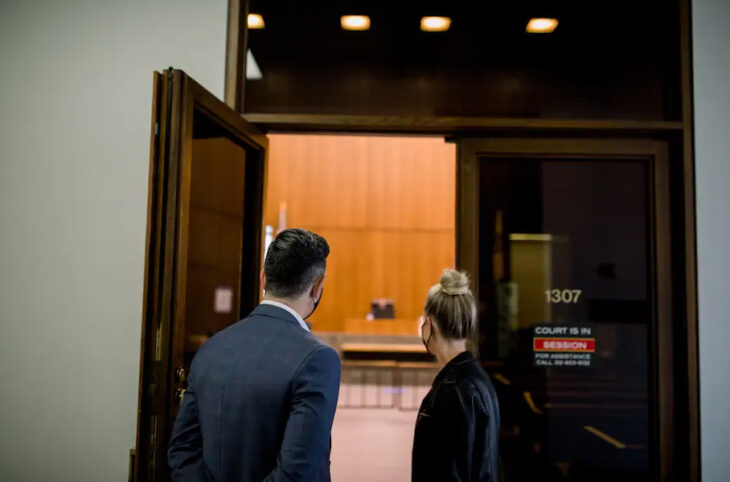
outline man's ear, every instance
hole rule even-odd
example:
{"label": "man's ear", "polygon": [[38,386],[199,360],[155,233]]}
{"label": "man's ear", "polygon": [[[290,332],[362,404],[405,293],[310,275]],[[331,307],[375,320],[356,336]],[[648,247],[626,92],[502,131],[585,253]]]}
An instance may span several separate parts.
{"label": "man's ear", "polygon": [[322,276],[316,279],[313,285],[313,290],[315,297],[315,299],[319,300],[322,296],[323,288],[325,278],[326,277]]}
{"label": "man's ear", "polygon": [[260,273],[260,285],[262,290],[265,291],[266,289],[266,276],[264,270],[262,269]]}

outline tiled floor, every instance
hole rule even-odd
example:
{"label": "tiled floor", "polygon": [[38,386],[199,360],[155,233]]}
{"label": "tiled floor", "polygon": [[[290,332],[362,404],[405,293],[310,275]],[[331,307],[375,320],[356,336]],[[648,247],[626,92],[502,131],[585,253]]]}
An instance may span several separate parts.
{"label": "tiled floor", "polygon": [[410,482],[410,468],[414,426],[418,411],[399,411],[395,409],[365,409],[339,408],[336,414],[332,434],[331,474],[333,482]]}

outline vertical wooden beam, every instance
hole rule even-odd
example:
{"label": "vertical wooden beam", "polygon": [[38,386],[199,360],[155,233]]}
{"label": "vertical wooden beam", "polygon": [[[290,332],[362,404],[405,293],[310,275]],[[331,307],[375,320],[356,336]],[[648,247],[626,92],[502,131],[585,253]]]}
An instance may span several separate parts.
{"label": "vertical wooden beam", "polygon": [[457,141],[456,185],[456,213],[455,217],[456,225],[455,233],[456,237],[456,269],[467,271],[471,279],[472,289],[476,296],[479,292],[479,171],[479,161],[473,141],[461,139]]}
{"label": "vertical wooden beam", "polygon": [[243,103],[245,88],[247,40],[247,21],[249,6],[248,0],[228,0],[228,18],[225,75],[224,102],[238,113],[243,112]]}
{"label": "vertical wooden beam", "polygon": [[701,481],[700,451],[699,371],[698,314],[696,244],[695,169],[694,151],[692,33],[690,0],[680,0],[681,96],[683,131],[683,172],[685,248],[686,298],[687,371],[688,383],[687,387],[688,427],[688,481],[697,482]]}

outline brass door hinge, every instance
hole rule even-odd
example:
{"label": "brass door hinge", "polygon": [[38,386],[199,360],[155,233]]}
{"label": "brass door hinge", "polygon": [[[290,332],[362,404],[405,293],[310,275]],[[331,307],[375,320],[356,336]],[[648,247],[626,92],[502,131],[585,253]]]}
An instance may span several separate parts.
{"label": "brass door hinge", "polygon": [[129,454],[129,458],[128,481],[130,482],[135,482],[135,466],[136,450],[134,449],[130,449]]}

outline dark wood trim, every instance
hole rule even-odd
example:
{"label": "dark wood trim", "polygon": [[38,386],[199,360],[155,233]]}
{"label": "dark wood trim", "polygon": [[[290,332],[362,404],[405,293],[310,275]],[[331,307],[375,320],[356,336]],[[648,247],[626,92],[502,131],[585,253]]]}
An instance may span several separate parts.
{"label": "dark wood trim", "polygon": [[[178,176],[177,223],[177,229],[175,261],[175,278],[174,291],[172,295],[173,308],[173,316],[171,324],[169,354],[170,363],[169,370],[171,374],[183,366],[186,326],[186,305],[188,262],[191,187],[192,179],[194,118],[196,98],[192,81],[181,71],[174,71],[175,81],[179,83],[181,87],[180,153],[177,159],[179,172]],[[168,393],[167,406],[173,409],[170,411],[176,415],[178,403],[174,394],[175,388],[182,388],[178,381],[171,379],[170,383],[172,387]]]}
{"label": "dark wood trim", "polygon": [[670,169],[668,148],[666,143],[652,141],[654,153],[649,172],[650,193],[649,206],[651,237],[652,282],[656,307],[656,316],[653,321],[656,338],[653,342],[656,355],[654,359],[654,373],[658,374],[654,382],[655,399],[658,407],[657,418],[653,421],[658,430],[657,442],[661,456],[658,465],[660,480],[669,482],[684,479],[677,470],[676,457],[676,431],[675,421],[677,417],[675,373],[678,362],[675,350],[675,319],[673,307],[673,287],[677,285],[673,282],[671,226]]}
{"label": "dark wood trim", "polygon": [[[148,306],[157,305],[156,291],[151,288],[156,284],[159,252],[159,234],[161,227],[161,219],[158,212],[159,200],[159,191],[156,187],[159,179],[159,171],[162,166],[158,166],[162,155],[161,151],[165,144],[158,141],[166,128],[162,119],[162,111],[166,88],[163,76],[157,72],[153,72],[153,81],[152,116],[150,134],[150,154],[148,184],[148,198],[145,261],[145,275],[143,285],[143,302],[141,340],[139,371],[137,425],[135,449],[136,456],[145,452],[142,445],[147,443],[143,436],[149,429],[143,407],[149,403],[145,391],[146,384],[151,368],[146,361],[150,356],[147,352],[147,341],[154,333],[150,333],[152,325],[152,314],[154,310],[148,310]],[[139,480],[139,463],[140,457],[135,457],[132,469],[131,480]]]}
{"label": "dark wood trim", "polygon": [[680,36],[682,113],[683,127],[683,173],[684,239],[685,297],[687,376],[687,402],[688,417],[687,422],[688,482],[701,482],[701,461],[699,378],[698,300],[696,244],[696,223],[694,135],[693,88],[692,34],[690,0],[680,0]]}
{"label": "dark wood trim", "polygon": [[636,139],[626,138],[617,140],[613,139],[591,138],[567,138],[562,136],[555,138],[531,138],[499,137],[465,138],[458,141],[466,153],[470,153],[474,155],[494,157],[498,155],[513,156],[545,156],[549,157],[564,156],[581,157],[590,156],[594,157],[625,156],[643,157],[655,155],[658,150],[663,150],[661,141],[657,141],[646,139]]}
{"label": "dark wood trim", "polygon": [[159,127],[152,126],[152,150],[148,204],[148,233],[143,319],[142,327],[143,331],[140,368],[140,392],[139,397],[135,481],[160,480],[166,472],[164,437],[158,436],[166,430],[168,410],[166,395],[170,390],[169,355],[169,344],[164,341],[169,338],[173,304],[175,241],[177,230],[177,190],[181,96],[180,83],[173,71],[169,70],[155,75],[156,89],[160,93],[152,107]]}
{"label": "dark wood trim", "polygon": [[[239,298],[239,312],[241,318],[251,312],[259,303],[262,292],[260,284],[260,272],[263,267],[262,262],[264,258],[264,244],[263,239],[264,217],[267,178],[268,148],[264,149],[252,150],[246,152],[246,183],[245,188],[243,236],[241,265],[241,292]],[[258,230],[256,236],[249,236],[245,233]],[[259,256],[252,256],[251,253],[257,253]]]}
{"label": "dark wood trim", "polygon": [[446,135],[488,131],[501,132],[528,131],[533,134],[540,131],[568,133],[575,132],[612,132],[621,134],[644,135],[682,131],[682,122],[666,121],[581,120],[536,119],[487,118],[475,117],[435,117],[387,116],[328,115],[243,113],[243,117],[267,132],[279,131],[288,132],[353,132]]}
{"label": "dark wood trim", "polygon": [[[479,232],[479,211],[480,207],[479,198],[479,163],[476,157],[463,155],[461,143],[457,143],[456,181],[455,226],[455,264],[457,269],[468,273],[471,281],[471,288],[473,293],[479,293],[480,286],[479,273],[479,253],[478,244]],[[470,341],[470,350],[475,357],[479,359],[480,347],[480,339],[479,326],[472,335]]]}
{"label": "dark wood trim", "polygon": [[237,112],[242,112],[245,89],[247,38],[247,22],[249,2],[245,0],[228,0],[228,20],[226,42],[226,53],[224,99],[226,104]]}
{"label": "dark wood trim", "polygon": [[457,182],[458,199],[467,200],[471,205],[461,203],[457,227],[457,253],[472,249],[477,251],[474,256],[459,256],[458,267],[478,274],[479,244],[479,202],[478,185],[479,159],[484,157],[545,158],[645,159],[649,166],[650,255],[654,289],[655,309],[653,350],[656,354],[652,371],[656,374],[651,391],[657,417],[653,422],[655,438],[660,456],[657,467],[660,481],[685,480],[677,470],[675,422],[677,418],[675,402],[676,396],[674,381],[677,361],[674,351],[675,340],[673,318],[671,245],[670,168],[667,142],[647,139],[565,138],[521,138],[486,137],[482,138],[466,138],[458,140],[460,173]]}
{"label": "dark wood trim", "polygon": [[227,108],[220,100],[191,78],[186,76],[192,98],[197,108],[204,112],[229,130],[237,135],[249,147],[257,149],[268,149],[268,139],[263,131],[250,123],[237,113]]}
{"label": "dark wood trim", "polygon": [[479,229],[479,163],[476,156],[470,155],[472,151],[461,142],[458,142],[457,150],[456,180],[457,184],[456,207],[456,265],[457,269],[465,271],[470,275],[473,293],[479,293],[479,251],[478,247]]}
{"label": "dark wood trim", "polygon": [[172,390],[171,386],[172,376],[170,364],[171,347],[168,341],[171,337],[175,310],[174,296],[176,272],[176,254],[178,230],[178,214],[177,205],[180,197],[179,184],[180,169],[182,109],[183,97],[179,71],[168,70],[163,73],[167,79],[170,99],[168,134],[163,140],[167,144],[168,154],[165,159],[165,173],[161,179],[164,214],[164,245],[162,249],[162,281],[159,292],[159,301],[160,311],[155,343],[154,361],[156,365],[157,388],[156,399],[156,422],[154,428],[155,432],[151,471],[152,480],[160,480],[167,474],[165,434],[168,430],[169,408],[169,394]]}

